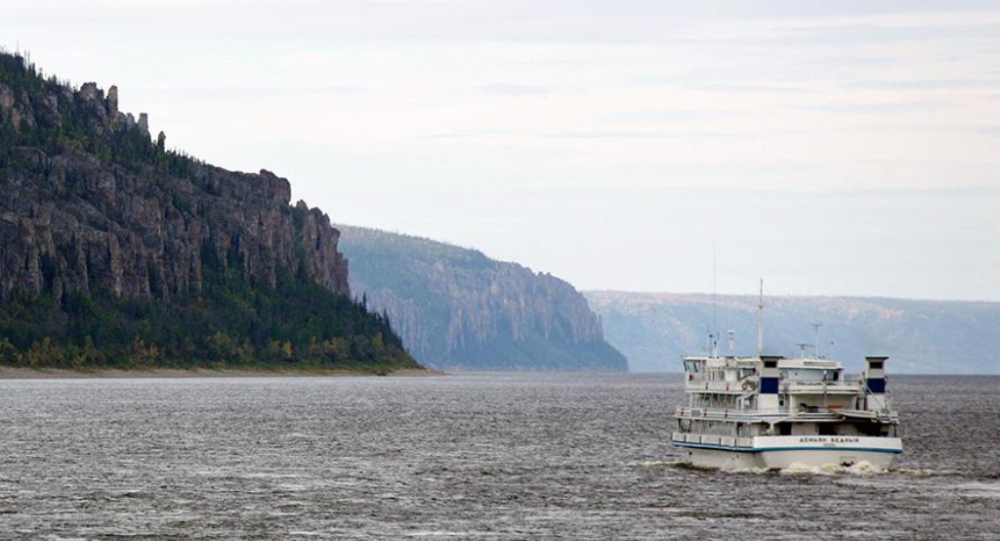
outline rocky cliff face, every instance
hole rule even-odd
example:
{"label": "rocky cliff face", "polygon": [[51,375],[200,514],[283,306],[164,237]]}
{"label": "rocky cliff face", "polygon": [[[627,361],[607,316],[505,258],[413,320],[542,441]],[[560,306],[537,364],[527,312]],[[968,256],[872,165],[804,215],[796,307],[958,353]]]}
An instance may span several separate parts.
{"label": "rocky cliff face", "polygon": [[31,64],[0,49],[0,365],[73,369],[183,367],[358,370],[379,373],[417,366],[385,319],[350,299],[347,261],[338,249],[339,233],[323,213],[300,202],[291,207],[289,182],[267,171],[251,174],[226,171],[165,148],[166,134],[152,138],[146,113],[136,118],[118,110],[118,90],[113,87],[106,94],[92,82],[75,89],[54,79],[43,79]]}
{"label": "rocky cliff face", "polygon": [[289,181],[263,170],[256,174],[235,173],[187,159],[183,174],[169,174],[146,163],[128,166],[103,159],[102,151],[119,148],[135,136],[149,140],[148,117],[142,113],[138,120],[117,110],[118,90],[112,86],[107,95],[92,82],[75,91],[66,86],[30,93],[0,81],[0,123],[12,134],[41,131],[59,137],[69,123],[89,138],[51,144],[23,145],[10,149],[10,159],[21,166],[6,168],[0,192],[0,301],[19,290],[37,293],[50,290],[57,299],[72,290],[113,292],[117,296],[142,299],[170,297],[200,291],[204,257],[214,257],[224,265],[238,264],[245,280],[275,287],[280,271],[294,272],[303,265],[315,282],[336,293],[349,294],[347,261],[338,250],[339,233],[323,213],[300,202],[291,208]]}
{"label": "rocky cliff face", "polygon": [[423,239],[356,227],[338,226],[343,232],[343,249],[352,259],[352,286],[356,295],[363,295],[374,310],[385,311],[411,353],[423,364],[446,370],[584,370],[625,371],[625,358],[604,342],[601,321],[588,307],[585,299],[568,283],[550,275],[537,273],[517,264],[493,261],[479,252]]}

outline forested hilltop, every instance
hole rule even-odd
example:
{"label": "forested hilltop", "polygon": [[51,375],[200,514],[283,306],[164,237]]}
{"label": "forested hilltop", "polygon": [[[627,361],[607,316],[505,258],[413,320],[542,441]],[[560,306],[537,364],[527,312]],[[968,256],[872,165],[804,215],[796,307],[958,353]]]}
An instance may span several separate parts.
{"label": "forested hilltop", "polygon": [[225,171],[166,148],[163,131],[153,140],[145,113],[136,118],[118,110],[118,90],[112,86],[106,94],[92,82],[76,88],[40,73],[20,56],[1,52],[0,57],[0,364],[41,368],[267,367],[273,368],[389,370],[417,366],[383,316],[350,299],[347,261],[338,250],[339,234],[325,214],[300,202],[291,207],[289,182],[266,171],[250,174]]}
{"label": "forested hilltop", "polygon": [[603,371],[626,371],[626,359],[605,341],[600,318],[589,309],[583,296],[568,283],[548,274],[538,273],[517,264],[492,260],[480,252],[426,239],[351,226],[338,226],[343,233],[342,247],[352,262],[352,287],[356,295],[364,295],[371,306],[387,312],[408,349],[423,365],[446,370]]}

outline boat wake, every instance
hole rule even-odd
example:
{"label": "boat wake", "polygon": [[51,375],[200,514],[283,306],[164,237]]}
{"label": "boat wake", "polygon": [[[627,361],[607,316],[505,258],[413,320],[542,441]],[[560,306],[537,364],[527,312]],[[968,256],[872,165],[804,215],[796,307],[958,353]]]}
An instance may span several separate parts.
{"label": "boat wake", "polygon": [[672,468],[703,472],[717,472],[733,474],[781,475],[796,476],[832,476],[845,475],[863,477],[886,475],[893,475],[917,477],[955,476],[961,473],[953,470],[939,470],[912,468],[882,468],[865,461],[848,466],[829,464],[818,466],[795,463],[786,468],[778,470],[763,468],[736,468],[722,469],[697,465],[687,460],[650,460],[630,463],[629,467],[642,468]]}
{"label": "boat wake", "polygon": [[825,464],[821,466],[794,463],[779,471],[778,473],[786,475],[837,475],[844,474],[862,476],[868,476],[885,474],[894,472],[893,470],[879,467],[872,464],[866,461],[861,461],[848,466],[833,464]]}

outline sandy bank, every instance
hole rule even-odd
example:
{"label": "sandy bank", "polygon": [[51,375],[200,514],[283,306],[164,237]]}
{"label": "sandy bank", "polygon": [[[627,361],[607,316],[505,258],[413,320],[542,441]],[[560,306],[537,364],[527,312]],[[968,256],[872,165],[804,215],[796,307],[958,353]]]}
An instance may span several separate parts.
{"label": "sandy bank", "polygon": [[[35,369],[16,367],[0,367],[0,379],[71,379],[94,378],[193,378],[230,377],[339,377],[378,376],[370,372],[343,370],[278,370],[256,369],[227,369],[223,370],[205,369],[173,369],[127,370],[114,369],[81,371],[65,369]],[[415,377],[440,376],[445,374],[431,369],[403,369],[387,373],[385,377]]]}

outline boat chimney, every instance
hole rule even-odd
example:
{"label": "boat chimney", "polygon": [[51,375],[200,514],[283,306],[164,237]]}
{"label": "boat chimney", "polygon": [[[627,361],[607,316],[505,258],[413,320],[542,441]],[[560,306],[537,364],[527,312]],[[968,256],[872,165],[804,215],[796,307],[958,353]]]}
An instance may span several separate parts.
{"label": "boat chimney", "polygon": [[775,410],[779,407],[778,402],[779,383],[780,379],[779,373],[778,362],[783,357],[779,356],[761,356],[761,362],[762,364],[760,378],[758,404],[758,408],[762,410]]}
{"label": "boat chimney", "polygon": [[888,356],[867,356],[865,359],[865,370],[863,375],[865,384],[867,389],[868,397],[875,400],[870,401],[868,409],[872,409],[871,406],[875,406],[881,409],[885,409],[889,406],[885,400],[886,387],[886,380],[884,367],[884,363],[888,360]]}

